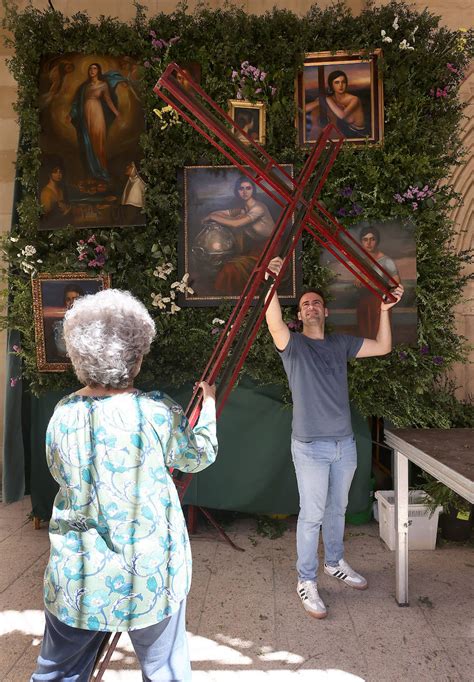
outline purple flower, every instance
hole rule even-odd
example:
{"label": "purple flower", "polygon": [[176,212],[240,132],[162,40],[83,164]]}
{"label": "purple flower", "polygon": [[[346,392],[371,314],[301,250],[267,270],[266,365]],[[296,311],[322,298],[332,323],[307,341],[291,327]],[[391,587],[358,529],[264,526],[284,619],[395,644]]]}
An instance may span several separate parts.
{"label": "purple flower", "polygon": [[430,351],[430,349],[428,345],[426,344],[420,348],[420,354],[423,355],[428,355]]}
{"label": "purple flower", "polygon": [[148,60],[144,62],[144,67],[146,68],[150,68],[151,66],[151,64]]}
{"label": "purple flower", "polygon": [[408,356],[408,355],[405,351],[401,351],[397,354],[399,355],[399,359],[403,361],[407,360]]}
{"label": "purple flower", "polygon": [[444,362],[444,361],[443,357],[439,356],[434,356],[433,358],[433,362],[434,364],[439,366],[443,364]]}
{"label": "purple flower", "polygon": [[18,381],[18,377],[14,377],[10,378],[10,387],[14,388]]}
{"label": "purple flower", "polygon": [[211,334],[214,335],[218,334],[222,331],[221,328],[217,327],[213,327],[211,330]]}
{"label": "purple flower", "polygon": [[342,207],[343,208],[338,209],[337,214],[338,215],[343,217],[348,215],[348,213],[346,209]]}
{"label": "purple flower", "polygon": [[21,347],[15,344],[15,345],[12,346],[13,353],[14,352],[19,353],[21,351]]}
{"label": "purple flower", "polygon": [[262,71],[260,75],[260,81],[264,81],[266,77],[267,74],[263,71]]}
{"label": "purple flower", "polygon": [[255,94],[260,94],[262,92],[262,88],[258,88],[255,90]]}
{"label": "purple flower", "polygon": [[231,77],[233,81],[238,77],[238,72],[234,70],[233,69]]}
{"label": "purple flower", "polygon": [[358,215],[359,215],[363,212],[363,208],[359,205],[354,203],[351,212],[351,214],[355,216]]}
{"label": "purple flower", "polygon": [[156,32],[154,30],[150,30],[149,34],[152,38],[156,38]]}
{"label": "purple flower", "polygon": [[271,87],[271,96],[273,97],[276,93],[277,90],[276,87]]}
{"label": "purple flower", "polygon": [[394,199],[399,203],[404,203],[404,198],[398,193],[394,195]]}
{"label": "purple flower", "polygon": [[344,197],[349,197],[351,196],[353,192],[353,188],[348,186],[344,187],[339,190],[340,195]]}

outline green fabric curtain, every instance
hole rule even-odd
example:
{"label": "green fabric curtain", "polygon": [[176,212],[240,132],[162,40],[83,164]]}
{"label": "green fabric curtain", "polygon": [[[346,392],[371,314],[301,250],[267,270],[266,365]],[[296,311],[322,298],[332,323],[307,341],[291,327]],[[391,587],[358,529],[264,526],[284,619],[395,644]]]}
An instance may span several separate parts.
{"label": "green fabric curtain", "polygon": [[[281,397],[281,388],[275,385],[259,387],[245,376],[231,394],[218,423],[219,454],[215,464],[194,477],[185,497],[185,503],[209,508],[254,513],[294,514],[298,512],[298,494],[290,452],[291,408],[285,407]],[[57,487],[46,465],[44,444],[46,427],[55,405],[69,391],[44,394],[39,398],[31,398],[31,490],[33,514],[43,519],[49,519]],[[353,412],[353,422],[358,448],[358,469],[351,489],[348,513],[364,512],[369,505],[371,458],[371,441],[367,422],[359,415]],[[178,389],[167,389],[167,393],[186,408],[191,392],[190,386]]]}

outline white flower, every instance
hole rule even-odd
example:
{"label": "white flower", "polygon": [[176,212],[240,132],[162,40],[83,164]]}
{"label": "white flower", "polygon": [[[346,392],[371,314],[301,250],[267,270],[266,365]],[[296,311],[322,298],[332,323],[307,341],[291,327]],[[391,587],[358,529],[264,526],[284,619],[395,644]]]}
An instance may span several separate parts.
{"label": "white flower", "polygon": [[193,294],[194,290],[188,285],[189,273],[187,273],[182,277],[181,281],[176,281],[171,284],[171,290],[175,289],[182,293],[188,293]]}
{"label": "white flower", "polygon": [[19,237],[15,237],[11,236],[10,239],[11,242],[17,242],[19,239]]}
{"label": "white flower", "polygon": [[406,39],[404,39],[400,42],[399,47],[400,49],[405,50],[414,50],[414,47],[409,44]]}
{"label": "white flower", "polygon": [[160,309],[164,309],[166,308],[166,304],[165,300],[161,294],[155,294],[151,293],[152,300],[152,304],[154,307],[158,307]]}
{"label": "white flower", "polygon": [[381,31],[382,41],[383,42],[391,43],[392,42],[392,38],[387,35],[386,36],[386,31],[382,29]]}
{"label": "white flower", "polygon": [[218,318],[214,318],[212,321],[213,326],[214,325],[218,324],[219,325],[224,325],[225,323],[225,321],[221,319]]}
{"label": "white flower", "polygon": [[36,253],[36,249],[35,247],[31,245],[28,245],[24,247],[24,249],[20,252],[27,257],[31,257],[32,256]]}
{"label": "white flower", "polygon": [[181,309],[180,307],[173,302],[171,303],[170,314],[175,314],[175,313],[180,311]]}
{"label": "white flower", "polygon": [[396,16],[392,25],[392,26],[394,30],[398,30],[399,26],[398,21],[398,16]]}
{"label": "white flower", "polygon": [[160,278],[164,280],[166,280],[168,275],[174,270],[174,267],[172,263],[168,262],[161,265],[157,266],[153,273],[154,276]]}

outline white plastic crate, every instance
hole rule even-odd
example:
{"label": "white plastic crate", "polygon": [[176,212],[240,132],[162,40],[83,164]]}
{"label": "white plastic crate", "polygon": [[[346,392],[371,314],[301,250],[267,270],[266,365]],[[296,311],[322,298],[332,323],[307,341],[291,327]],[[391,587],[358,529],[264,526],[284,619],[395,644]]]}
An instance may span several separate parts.
{"label": "white plastic crate", "polygon": [[[408,549],[427,550],[435,550],[439,514],[443,508],[439,505],[431,517],[429,510],[424,502],[426,495],[422,490],[409,491],[408,517],[409,521],[408,536]],[[394,550],[396,543],[395,514],[395,491],[375,491],[375,496],[378,502],[379,531],[381,539],[385,542],[390,550]]]}

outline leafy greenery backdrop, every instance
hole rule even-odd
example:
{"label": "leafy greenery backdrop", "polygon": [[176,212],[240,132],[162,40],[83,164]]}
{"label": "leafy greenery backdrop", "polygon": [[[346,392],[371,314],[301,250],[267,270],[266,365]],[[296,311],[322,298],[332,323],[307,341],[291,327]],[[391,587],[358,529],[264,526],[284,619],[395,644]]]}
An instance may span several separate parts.
{"label": "leafy greenery backdrop", "polygon": [[[456,255],[452,250],[453,226],[447,217],[458,198],[444,181],[452,166],[463,161],[458,131],[464,115],[457,95],[464,70],[473,55],[473,31],[440,28],[439,19],[426,10],[420,13],[403,3],[392,2],[382,7],[371,6],[355,17],[342,2],[324,10],[315,5],[302,17],[278,8],[261,16],[249,15],[234,6],[212,10],[203,5],[191,13],[181,4],[172,15],[148,16],[144,7],[136,5],[135,19],[129,24],[103,16],[94,24],[83,11],[68,19],[58,11],[5,6],[4,27],[13,33],[14,54],[9,65],[18,84],[17,111],[21,127],[21,143],[16,169],[23,193],[17,207],[17,221],[3,245],[10,267],[8,316],[4,324],[21,332],[21,346],[12,350],[22,357],[24,377],[36,393],[75,385],[72,373],[38,373],[36,366],[30,277],[36,270],[50,273],[83,270],[96,274],[100,269],[78,260],[77,241],[95,235],[97,243],[106,247],[106,260],[102,270],[111,274],[113,286],[130,290],[147,304],[157,323],[158,338],[142,370],[141,378],[157,385],[179,385],[197,378],[215,342],[213,318],[226,319],[230,307],[184,309],[173,313],[152,306],[157,294],[167,298],[177,270],[177,242],[182,202],[177,183],[177,172],[185,165],[205,162],[221,166],[226,161],[188,124],[177,124],[165,111],[159,119],[152,110],[163,107],[151,89],[167,63],[197,60],[202,66],[202,86],[221,107],[237,95],[232,73],[246,61],[268,73],[265,81],[277,89],[273,96],[268,86],[263,94],[267,107],[267,151],[281,163],[293,163],[298,172],[308,152],[298,147],[295,127],[294,80],[306,52],[330,50],[367,51],[383,47],[382,71],[385,95],[385,141],[382,147],[345,145],[332,170],[322,198],[332,212],[357,202],[363,214],[347,218],[346,225],[364,219],[410,218],[416,225],[418,275],[418,346],[395,348],[388,357],[353,362],[350,371],[351,398],[363,413],[385,416],[398,425],[437,426],[467,425],[473,412],[455,401],[452,384],[444,378],[449,365],[464,358],[465,342],[454,331],[453,306],[459,301],[465,280],[461,269],[469,254]],[[37,232],[40,210],[37,189],[39,165],[38,71],[42,55],[70,52],[133,55],[142,62],[141,83],[148,128],[141,141],[143,151],[142,174],[147,183],[146,228]],[[285,383],[285,377],[266,330],[262,329],[245,364],[245,371],[259,382]],[[327,286],[329,273],[318,267],[318,247],[312,238],[304,241],[302,262],[305,285]],[[426,188],[435,193],[419,200],[415,209],[410,187]],[[176,268],[165,280],[155,274],[169,262]],[[353,187],[349,205],[343,189]],[[162,41],[180,37],[167,46]],[[284,311],[290,321],[295,311]]]}

